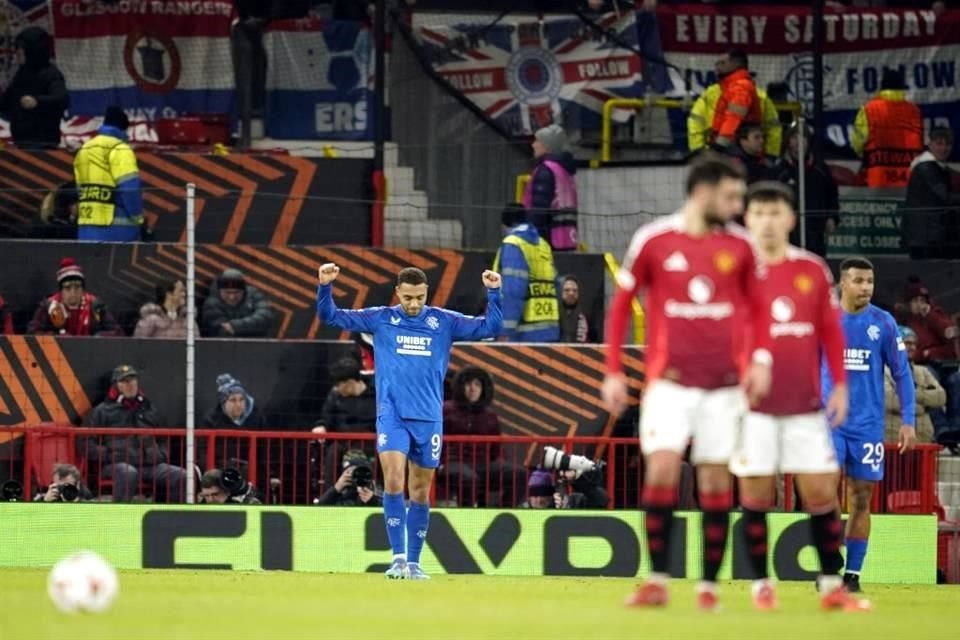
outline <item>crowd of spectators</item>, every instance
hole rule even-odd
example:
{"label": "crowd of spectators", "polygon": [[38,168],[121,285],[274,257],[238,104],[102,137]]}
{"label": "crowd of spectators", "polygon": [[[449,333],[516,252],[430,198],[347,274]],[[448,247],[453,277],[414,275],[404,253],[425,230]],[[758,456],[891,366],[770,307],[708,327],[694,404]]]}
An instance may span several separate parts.
{"label": "crowd of spectators", "polygon": [[[74,258],[64,257],[55,272],[56,290],[41,299],[23,333],[30,335],[89,336],[123,336],[127,334],[106,304],[89,289],[84,268]],[[231,338],[266,338],[273,334],[275,316],[268,298],[256,287],[248,283],[242,271],[229,267],[211,282],[208,295],[198,309],[199,325],[194,324],[195,336]],[[182,280],[170,279],[156,285],[153,299],[144,303],[139,309],[139,317],[132,332],[132,337],[149,338],[184,339],[187,335],[186,288]],[[13,312],[0,295],[0,334],[12,335],[18,332],[14,325]]]}

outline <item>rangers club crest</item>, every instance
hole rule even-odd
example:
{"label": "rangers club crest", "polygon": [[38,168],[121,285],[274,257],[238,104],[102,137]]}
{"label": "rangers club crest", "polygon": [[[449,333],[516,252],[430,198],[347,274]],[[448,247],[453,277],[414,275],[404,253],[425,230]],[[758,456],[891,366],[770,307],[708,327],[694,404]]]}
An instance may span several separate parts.
{"label": "rangers club crest", "polygon": [[426,325],[432,330],[436,331],[439,327],[439,321],[436,316],[429,316],[426,320]]}
{"label": "rangers club crest", "polygon": [[506,66],[506,81],[511,94],[520,102],[528,105],[549,104],[559,97],[564,84],[562,68],[552,52],[536,46],[528,46],[517,49],[510,57]]}

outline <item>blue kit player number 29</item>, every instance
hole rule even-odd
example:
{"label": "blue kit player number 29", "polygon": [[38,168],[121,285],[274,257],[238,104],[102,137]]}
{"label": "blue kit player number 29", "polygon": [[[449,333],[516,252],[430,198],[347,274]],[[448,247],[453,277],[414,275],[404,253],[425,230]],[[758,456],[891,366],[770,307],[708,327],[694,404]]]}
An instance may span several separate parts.
{"label": "blue kit player number 29", "polygon": [[[851,592],[860,592],[860,573],[865,559],[870,528],[870,506],[874,485],[883,478],[885,460],[888,453],[884,447],[885,410],[884,368],[890,369],[900,403],[902,425],[899,432],[898,453],[907,453],[915,444],[915,387],[906,351],[893,316],[870,303],[874,290],[874,269],[872,263],[863,258],[848,258],[840,265],[841,319],[845,337],[844,366],[848,378],[850,403],[847,419],[832,433],[838,461],[847,476],[847,498],[849,513],[846,531],[846,552],[844,582]],[[824,400],[830,396],[832,384],[826,365],[822,363],[822,392]]]}

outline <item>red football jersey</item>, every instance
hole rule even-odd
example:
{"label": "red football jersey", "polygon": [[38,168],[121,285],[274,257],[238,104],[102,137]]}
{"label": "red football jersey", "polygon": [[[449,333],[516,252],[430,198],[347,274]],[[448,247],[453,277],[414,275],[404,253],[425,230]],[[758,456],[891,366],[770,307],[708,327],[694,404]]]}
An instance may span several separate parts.
{"label": "red football jersey", "polygon": [[633,297],[644,290],[647,334],[646,375],[648,380],[664,378],[689,387],[714,389],[738,384],[747,358],[747,335],[761,336],[752,346],[761,351],[768,346],[769,315],[763,288],[763,265],[758,260],[752,242],[742,228],[734,224],[719,227],[698,238],[687,233],[682,212],[643,226],[634,236],[618,276],[619,290],[609,313],[607,367],[610,372],[621,372],[620,351]]}
{"label": "red football jersey", "polygon": [[761,413],[776,415],[794,415],[818,411],[822,405],[820,392],[821,352],[829,367],[833,380],[845,382],[846,378],[843,362],[844,338],[840,320],[839,306],[833,286],[833,279],[828,267],[819,256],[791,246],[786,258],[778,264],[767,264],[767,287],[768,311],[771,317],[770,331],[772,350],[774,360],[771,393],[754,409]]}

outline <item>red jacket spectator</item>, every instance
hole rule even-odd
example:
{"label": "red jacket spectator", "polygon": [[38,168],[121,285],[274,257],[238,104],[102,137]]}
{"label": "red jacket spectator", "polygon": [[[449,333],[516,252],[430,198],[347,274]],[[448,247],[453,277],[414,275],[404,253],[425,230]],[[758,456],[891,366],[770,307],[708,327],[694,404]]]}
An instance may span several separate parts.
{"label": "red jacket spectator", "polygon": [[7,308],[5,300],[0,295],[0,334],[11,335],[14,333],[12,316],[8,308]]}
{"label": "red jacket spectator", "polygon": [[58,291],[42,300],[28,326],[27,333],[38,335],[103,336],[123,336],[122,330],[117,324],[107,308],[97,297],[85,290],[85,278],[82,268],[71,258],[63,258],[57,273]]}
{"label": "red jacket spectator", "polygon": [[948,313],[940,307],[932,304],[928,290],[921,282],[909,282],[905,289],[905,297],[906,306],[900,308],[900,323],[907,326],[917,334],[915,362],[921,364],[933,361],[960,359],[960,332]]}
{"label": "red jacket spectator", "polygon": [[757,97],[756,86],[748,68],[747,55],[741,51],[734,50],[718,61],[716,67],[722,92],[716,106],[712,129],[715,134],[714,143],[723,147],[727,147],[734,143],[737,132],[741,125],[747,122],[760,124],[762,120],[761,105]]}
{"label": "red jacket spectator", "polygon": [[[444,433],[448,436],[500,436],[501,432],[498,416],[490,406],[494,396],[494,384],[490,375],[483,369],[476,367],[465,367],[455,377],[453,383],[453,400],[446,402],[443,411]],[[500,447],[498,443],[472,445],[459,443],[447,443],[445,457],[447,461],[480,465],[487,461],[500,459]]]}

